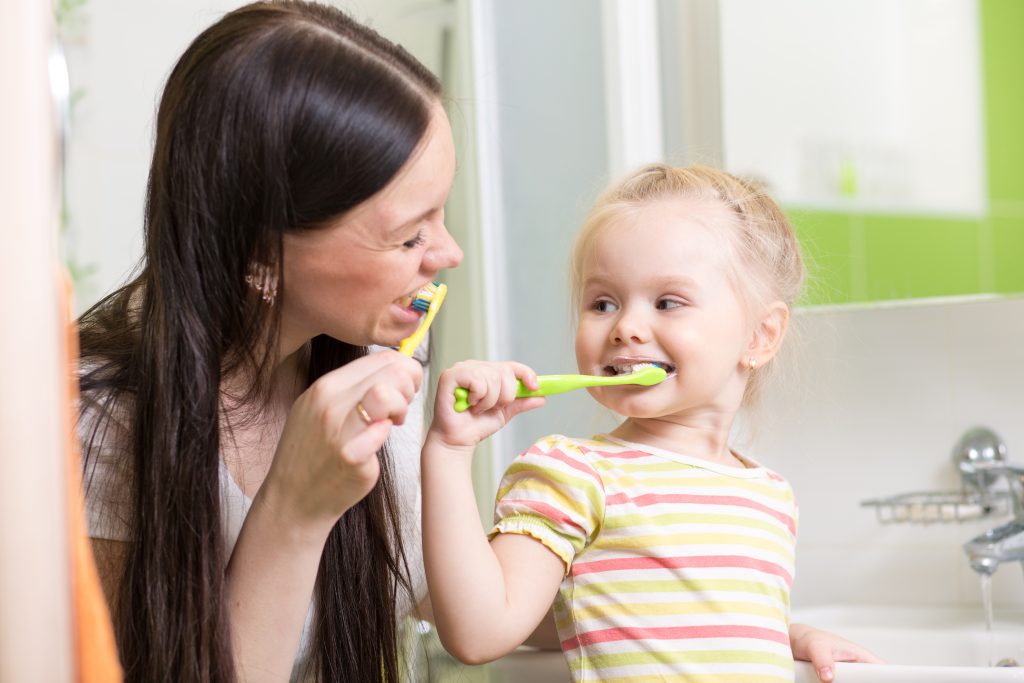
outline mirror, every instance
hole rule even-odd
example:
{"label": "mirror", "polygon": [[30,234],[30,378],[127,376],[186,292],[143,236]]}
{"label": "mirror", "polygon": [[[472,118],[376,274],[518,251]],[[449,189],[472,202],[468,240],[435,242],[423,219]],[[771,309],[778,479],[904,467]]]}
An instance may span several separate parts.
{"label": "mirror", "polygon": [[1024,277],[1016,262],[1024,253],[1024,172],[1015,161],[1024,150],[1024,95],[1018,85],[1024,54],[1017,36],[1024,27],[1024,9],[1017,3],[994,0],[832,0],[825,4],[811,0],[658,0],[665,158],[674,163],[705,161],[761,179],[793,218],[813,269],[806,304],[833,304],[1024,291]]}

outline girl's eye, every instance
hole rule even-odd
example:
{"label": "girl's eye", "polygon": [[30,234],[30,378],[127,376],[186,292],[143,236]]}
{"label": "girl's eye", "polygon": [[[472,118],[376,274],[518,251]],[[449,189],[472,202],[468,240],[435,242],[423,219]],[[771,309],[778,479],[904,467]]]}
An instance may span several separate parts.
{"label": "girl's eye", "polygon": [[403,242],[403,247],[407,249],[412,249],[424,243],[422,231],[419,231],[413,239]]}
{"label": "girl's eye", "polygon": [[597,300],[592,305],[592,310],[603,313],[613,312],[613,311],[617,310],[617,306],[612,301],[606,300]]}
{"label": "girl's eye", "polygon": [[668,310],[677,308],[682,306],[685,304],[683,302],[678,300],[672,299],[659,299],[655,307],[659,310]]}

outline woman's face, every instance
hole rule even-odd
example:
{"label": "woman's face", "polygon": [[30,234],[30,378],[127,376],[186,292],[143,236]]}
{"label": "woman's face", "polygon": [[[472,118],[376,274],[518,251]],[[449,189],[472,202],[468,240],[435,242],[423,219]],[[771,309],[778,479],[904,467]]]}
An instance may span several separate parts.
{"label": "woman's face", "polygon": [[416,151],[387,186],[327,228],[285,234],[284,243],[284,279],[287,290],[282,295],[282,350],[289,354],[315,335],[324,334],[354,345],[396,345],[416,330],[421,316],[405,307],[409,297],[437,277],[442,269],[456,267],[464,255],[445,227],[444,206],[454,179],[456,163],[450,124],[440,104],[435,104],[428,130]]}

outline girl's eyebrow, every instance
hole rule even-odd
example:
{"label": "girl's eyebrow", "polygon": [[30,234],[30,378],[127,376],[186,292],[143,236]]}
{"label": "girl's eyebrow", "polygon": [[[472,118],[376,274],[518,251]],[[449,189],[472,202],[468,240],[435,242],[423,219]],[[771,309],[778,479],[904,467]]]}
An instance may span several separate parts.
{"label": "girl's eyebrow", "polygon": [[698,283],[693,279],[687,276],[670,275],[659,278],[652,278],[650,283],[658,287],[666,288],[699,289]]}
{"label": "girl's eyebrow", "polygon": [[[679,275],[668,275],[659,277],[652,277],[644,282],[645,285],[656,289],[670,289],[674,288],[687,289],[700,289],[697,281],[687,276]],[[618,279],[602,274],[598,274],[589,276],[583,280],[583,286],[617,284]]]}

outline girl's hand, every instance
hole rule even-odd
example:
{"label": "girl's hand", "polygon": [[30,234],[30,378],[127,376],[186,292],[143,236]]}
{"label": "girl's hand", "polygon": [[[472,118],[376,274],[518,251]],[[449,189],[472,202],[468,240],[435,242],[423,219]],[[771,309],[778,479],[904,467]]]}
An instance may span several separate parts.
{"label": "girl's hand", "polygon": [[884,663],[864,648],[831,633],[802,624],[792,624],[790,628],[790,639],[794,659],[811,662],[821,683],[830,683],[835,679],[834,665],[836,661],[871,663],[879,664]]}
{"label": "girl's hand", "polygon": [[[427,436],[453,448],[471,448],[500,429],[518,414],[542,406],[545,401],[540,397],[516,399],[519,379],[530,391],[538,388],[536,372],[521,363],[504,362],[465,361],[456,364],[441,375],[437,389],[433,422]],[[454,412],[454,391],[456,387],[463,387],[469,390],[468,401],[471,407],[463,413]]]}
{"label": "girl's hand", "polygon": [[289,413],[266,480],[259,494],[267,504],[301,528],[327,530],[350,508],[367,495],[376,483],[380,472],[376,453],[384,442],[392,425],[403,423],[409,406],[422,381],[422,367],[418,362],[390,350],[383,350],[355,360],[320,377],[294,403]]}

